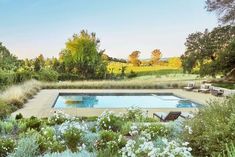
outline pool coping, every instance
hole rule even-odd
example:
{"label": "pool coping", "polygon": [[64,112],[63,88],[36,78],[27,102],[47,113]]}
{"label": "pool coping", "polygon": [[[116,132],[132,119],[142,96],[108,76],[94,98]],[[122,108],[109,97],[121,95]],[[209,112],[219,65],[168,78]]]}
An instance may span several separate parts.
{"label": "pool coping", "polygon": [[[168,93],[162,93],[156,92],[158,93],[153,92],[147,93],[129,93],[131,92],[125,93],[115,93],[117,92],[109,93],[86,93],[82,92],[70,93],[59,92],[55,100],[51,106],[51,108],[58,109],[67,109],[62,107],[60,108],[55,108],[55,105],[59,97],[59,96],[63,95],[80,95],[84,94],[91,95],[96,95],[100,96],[107,95],[111,95],[116,94],[114,95],[128,94],[133,95],[131,94],[141,95],[145,95],[143,94],[150,95],[155,95],[153,94],[160,95],[170,95],[175,96],[181,99],[182,100],[188,100],[198,106],[196,107],[185,107],[173,108],[159,107],[149,108],[145,108],[141,107],[141,109],[197,109],[201,107],[203,107],[203,105],[201,104],[186,98],[179,96],[174,93],[166,92]],[[106,108],[91,108],[87,107],[81,108],[72,107],[70,108],[79,109],[127,109],[128,107],[125,108],[125,107]]]}
{"label": "pool coping", "polygon": [[[177,96],[180,97],[185,98],[195,103],[203,105],[206,105],[206,102],[211,99],[216,99],[218,98],[209,94],[190,92],[180,89],[128,89],[43,89],[36,95],[25,104],[23,108],[18,110],[11,114],[14,116],[17,114],[21,113],[25,117],[29,117],[33,116],[38,117],[48,117],[52,115],[55,111],[59,110],[71,115],[78,116],[98,116],[105,110],[107,110],[106,108],[99,109],[97,108],[86,108],[84,109],[80,108],[62,109],[58,109],[52,108],[52,104],[54,103],[57,98],[59,93],[119,93],[117,92],[124,93],[158,93],[156,94],[163,93],[172,93]],[[193,112],[197,112],[199,110],[196,108],[160,108],[152,108],[150,109],[146,108],[144,109],[149,111],[149,116],[152,116],[153,113],[158,112],[181,111]],[[107,108],[117,113],[126,111],[126,108],[116,109],[118,108]],[[217,99],[221,99],[223,98],[219,98]]]}

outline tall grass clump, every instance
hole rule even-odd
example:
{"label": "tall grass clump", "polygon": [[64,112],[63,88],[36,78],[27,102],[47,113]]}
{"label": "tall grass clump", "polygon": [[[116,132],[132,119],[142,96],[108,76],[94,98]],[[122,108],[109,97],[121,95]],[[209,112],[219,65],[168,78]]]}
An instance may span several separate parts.
{"label": "tall grass clump", "polygon": [[27,100],[27,99],[31,98],[39,91],[41,87],[41,83],[35,80],[31,80],[19,85],[15,85],[10,87],[4,91],[0,94],[0,99],[7,103],[8,105],[12,105],[18,108],[21,108],[23,105]]}
{"label": "tall grass clump", "polygon": [[198,114],[192,119],[185,123],[185,130],[182,136],[184,140],[189,142],[191,147],[193,148],[193,154],[197,156],[218,156],[222,152],[229,153],[225,151],[228,143],[235,143],[235,95],[225,100],[216,100],[210,101],[206,107],[200,109]]}
{"label": "tall grass clump", "polygon": [[187,82],[183,81],[172,81],[162,82],[154,79],[144,80],[135,80],[129,79],[131,80],[113,80],[93,81],[75,81],[53,82],[43,83],[43,84],[42,88],[47,89],[165,89],[180,88],[187,85]]}

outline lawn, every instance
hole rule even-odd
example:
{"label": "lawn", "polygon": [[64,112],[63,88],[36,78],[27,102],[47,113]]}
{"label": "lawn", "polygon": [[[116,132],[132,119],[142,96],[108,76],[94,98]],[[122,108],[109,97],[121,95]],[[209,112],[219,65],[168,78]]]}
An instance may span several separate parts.
{"label": "lawn", "polygon": [[126,67],[125,72],[125,74],[129,74],[131,71],[135,72],[138,76],[151,75],[161,76],[162,75],[170,74],[174,73],[175,74],[179,73],[183,73],[182,69],[181,68],[177,68],[163,65],[147,66],[133,66],[132,64],[126,63],[114,62],[110,62],[107,67],[109,72],[113,72],[115,74],[121,74],[121,71],[122,67]]}

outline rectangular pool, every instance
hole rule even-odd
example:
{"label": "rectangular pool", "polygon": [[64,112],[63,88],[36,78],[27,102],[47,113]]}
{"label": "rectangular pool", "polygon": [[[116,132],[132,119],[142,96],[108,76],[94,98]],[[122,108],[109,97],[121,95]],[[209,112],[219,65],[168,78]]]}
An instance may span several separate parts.
{"label": "rectangular pool", "polygon": [[53,103],[53,108],[128,108],[134,106],[136,106],[142,108],[192,108],[199,107],[200,105],[191,101],[181,98],[169,93],[162,94],[150,93],[60,93],[57,98],[54,104]]}

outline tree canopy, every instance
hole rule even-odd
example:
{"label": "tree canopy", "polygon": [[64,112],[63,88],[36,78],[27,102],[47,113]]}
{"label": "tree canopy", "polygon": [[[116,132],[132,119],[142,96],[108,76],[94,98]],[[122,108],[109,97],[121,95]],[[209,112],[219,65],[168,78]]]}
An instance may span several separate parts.
{"label": "tree canopy", "polygon": [[95,33],[93,33],[89,34],[88,32],[83,30],[80,34],[74,34],[73,37],[66,42],[66,48],[61,52],[60,57],[60,61],[65,64],[65,67],[67,71],[81,75],[81,77],[88,78],[103,78],[106,72],[106,64],[103,62],[102,57],[102,51],[99,50],[99,46],[100,40],[96,37]]}
{"label": "tree canopy", "polygon": [[[232,65],[228,66],[227,65],[226,71],[224,68],[222,71],[220,64],[218,64],[218,62],[222,56],[221,55],[225,53],[227,54],[226,49],[231,45],[235,38],[235,26],[227,25],[229,26],[225,26],[221,27],[221,26],[214,28],[210,33],[207,29],[203,32],[198,32],[190,34],[187,39],[185,44],[186,48],[185,54],[181,56],[182,60],[182,65],[185,71],[191,72],[195,67],[199,67],[200,71],[199,72],[202,76],[205,75],[209,75],[214,76],[218,73],[222,73],[224,74],[230,70]],[[221,61],[223,63],[227,61]]]}
{"label": "tree canopy", "polygon": [[139,66],[141,63],[140,59],[139,61],[139,56],[141,52],[139,51],[133,51],[129,56],[128,58],[129,62],[133,64],[135,66]]}
{"label": "tree canopy", "polygon": [[0,43],[0,70],[14,70],[12,71],[16,70],[19,65],[20,61],[15,56],[11,54],[9,50],[4,46],[3,46],[1,42]]}
{"label": "tree canopy", "polygon": [[159,49],[156,49],[152,51],[151,56],[151,64],[154,64],[152,65],[159,63],[162,53],[161,52]]}
{"label": "tree canopy", "polygon": [[219,21],[223,23],[224,24],[229,23],[234,24],[235,22],[235,0],[206,0],[206,7],[207,11],[209,11],[211,12],[215,11],[219,17]]}

